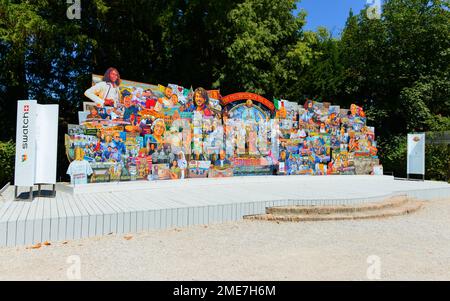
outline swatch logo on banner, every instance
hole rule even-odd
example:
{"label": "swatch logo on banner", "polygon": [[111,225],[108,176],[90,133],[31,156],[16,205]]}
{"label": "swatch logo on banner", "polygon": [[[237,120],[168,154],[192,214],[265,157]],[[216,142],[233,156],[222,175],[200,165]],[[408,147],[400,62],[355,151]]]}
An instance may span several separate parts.
{"label": "swatch logo on banner", "polygon": [[36,100],[19,100],[17,104],[16,133],[16,140],[15,173],[14,182],[16,186],[31,186],[34,184],[35,176],[36,136],[36,132],[34,128],[36,123],[37,109],[36,111],[37,104]]}
{"label": "swatch logo on banner", "polygon": [[[29,105],[24,105],[23,108],[22,127],[22,132],[23,136],[22,141],[22,149],[27,149],[28,147],[28,135],[29,129],[28,131],[29,123]],[[26,161],[27,157],[25,153],[22,157],[22,162]]]}

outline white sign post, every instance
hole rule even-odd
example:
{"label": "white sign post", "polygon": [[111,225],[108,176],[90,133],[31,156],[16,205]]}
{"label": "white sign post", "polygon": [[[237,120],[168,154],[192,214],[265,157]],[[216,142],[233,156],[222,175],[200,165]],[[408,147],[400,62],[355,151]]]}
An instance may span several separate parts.
{"label": "white sign post", "polygon": [[55,194],[57,159],[58,125],[58,105],[41,105],[37,104],[36,129],[36,157],[35,180],[34,184],[38,184],[39,196],[41,192],[41,184],[52,184],[53,197]]}
{"label": "white sign post", "polygon": [[30,188],[30,199],[32,199],[32,193],[34,182],[35,168],[36,148],[35,129],[37,100],[19,100],[17,107],[17,116],[16,139],[15,173],[14,184],[15,182],[15,198],[17,198],[17,190],[18,186],[25,186]]}
{"label": "white sign post", "polygon": [[33,185],[38,184],[53,184],[53,192],[55,192],[56,176],[58,117],[58,105],[39,105],[36,100],[19,100],[17,108],[16,147],[15,166],[15,175],[14,179],[15,191],[15,200],[18,196],[17,193],[18,187],[23,186],[28,187],[30,192],[30,201],[33,196]]}
{"label": "white sign post", "polygon": [[409,179],[410,175],[422,175],[423,179],[425,179],[425,133],[416,133],[412,134],[408,134],[407,159],[407,178]]}

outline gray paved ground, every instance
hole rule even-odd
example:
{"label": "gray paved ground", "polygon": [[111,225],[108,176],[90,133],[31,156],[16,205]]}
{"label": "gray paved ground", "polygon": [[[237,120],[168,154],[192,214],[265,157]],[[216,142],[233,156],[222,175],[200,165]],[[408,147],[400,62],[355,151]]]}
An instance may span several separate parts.
{"label": "gray paved ground", "polygon": [[[412,215],[379,220],[298,223],[240,222],[142,233],[134,235],[128,240],[121,236],[111,236],[54,244],[37,249],[15,248],[0,248],[0,280],[26,279],[51,280],[67,280],[67,270],[74,271],[72,267],[76,267],[77,259],[67,264],[68,258],[74,260],[73,255],[79,256],[81,279],[86,280],[294,280],[367,280],[367,272],[375,278],[378,270],[382,280],[450,280],[450,199],[428,202],[424,209]],[[380,262],[366,263],[370,255],[376,255]]]}

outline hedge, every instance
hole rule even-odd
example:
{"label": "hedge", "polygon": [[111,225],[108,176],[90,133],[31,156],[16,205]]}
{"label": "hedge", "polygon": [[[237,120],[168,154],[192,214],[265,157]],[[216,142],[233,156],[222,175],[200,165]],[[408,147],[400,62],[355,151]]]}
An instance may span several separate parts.
{"label": "hedge", "polygon": [[0,141],[0,188],[4,186],[8,182],[12,182],[14,173],[15,153],[15,144],[11,141]]}

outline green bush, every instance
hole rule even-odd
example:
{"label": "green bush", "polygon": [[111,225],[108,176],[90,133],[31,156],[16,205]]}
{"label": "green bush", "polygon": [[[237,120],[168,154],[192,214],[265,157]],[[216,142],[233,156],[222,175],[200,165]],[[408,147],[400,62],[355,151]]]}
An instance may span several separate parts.
{"label": "green bush", "polygon": [[[402,135],[403,136],[394,136],[387,139],[382,139],[380,136],[378,147],[379,145],[379,152],[380,160],[385,172],[394,172],[395,177],[406,177],[407,153],[407,137]],[[450,157],[450,150],[448,146],[443,144],[442,145],[426,144],[425,155],[425,175],[427,180],[448,181],[449,179]]]}
{"label": "green bush", "polygon": [[8,182],[13,180],[14,169],[15,157],[15,144],[11,141],[5,141],[7,142],[0,141],[0,188]]}
{"label": "green bush", "polygon": [[403,136],[392,136],[387,139],[383,139],[383,137],[379,137],[377,138],[379,152],[378,153],[384,172],[388,173],[393,172],[395,177],[406,177],[407,147],[407,137],[402,135]]}
{"label": "green bush", "polygon": [[432,180],[444,181],[448,181],[449,179],[450,156],[449,147],[446,145],[440,145],[426,144],[426,157],[425,162],[426,174],[426,178]]}

